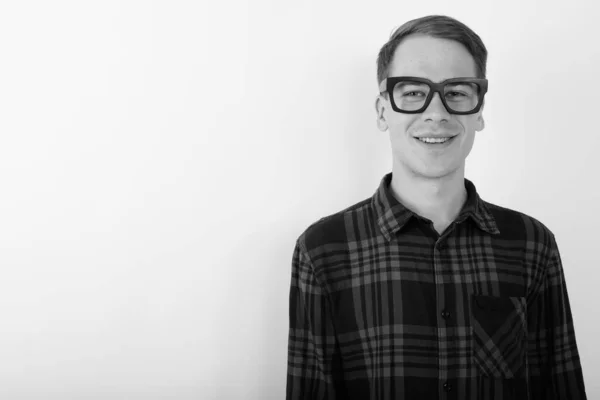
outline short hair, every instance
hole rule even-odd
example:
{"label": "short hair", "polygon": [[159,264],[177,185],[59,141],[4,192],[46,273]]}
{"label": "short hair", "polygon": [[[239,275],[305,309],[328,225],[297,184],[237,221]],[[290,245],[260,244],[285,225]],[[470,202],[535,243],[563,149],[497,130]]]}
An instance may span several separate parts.
{"label": "short hair", "polygon": [[407,37],[414,34],[423,34],[431,37],[452,40],[456,41],[464,45],[475,61],[476,73],[476,78],[486,78],[487,50],[482,40],[476,33],[463,23],[451,17],[440,15],[431,15],[416,19],[410,20],[399,27],[392,33],[388,42],[383,45],[379,52],[377,59],[377,84],[381,83],[388,75],[389,64],[391,63],[394,53],[399,44]]}

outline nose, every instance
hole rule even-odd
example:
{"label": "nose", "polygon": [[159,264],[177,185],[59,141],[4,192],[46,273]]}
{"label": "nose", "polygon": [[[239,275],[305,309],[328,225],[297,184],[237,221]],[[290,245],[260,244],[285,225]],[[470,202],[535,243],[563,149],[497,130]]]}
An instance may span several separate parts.
{"label": "nose", "polygon": [[427,108],[423,113],[423,117],[426,121],[431,120],[436,122],[441,121],[447,121],[450,117],[450,115],[446,109],[442,101],[439,93],[435,92],[432,98],[430,103]]}

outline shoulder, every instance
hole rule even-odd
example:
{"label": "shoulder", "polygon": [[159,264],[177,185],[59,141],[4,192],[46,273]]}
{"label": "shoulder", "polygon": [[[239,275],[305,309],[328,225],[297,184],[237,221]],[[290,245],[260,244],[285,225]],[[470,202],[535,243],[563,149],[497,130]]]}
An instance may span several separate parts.
{"label": "shoulder", "polygon": [[532,215],[516,210],[494,204],[485,201],[481,201],[491,213],[495,220],[502,237],[506,238],[523,239],[530,241],[534,241],[546,243],[554,238],[554,234],[548,226]]}
{"label": "shoulder", "polygon": [[317,251],[325,246],[333,246],[346,244],[348,240],[347,230],[347,222],[348,218],[360,218],[365,219],[374,218],[372,207],[372,198],[367,198],[341,210],[332,214],[327,215],[308,225],[298,238],[298,242],[309,252]]}
{"label": "shoulder", "polygon": [[537,218],[533,216],[523,212],[489,203],[483,202],[493,217],[500,233],[493,238],[494,247],[499,251],[504,251],[509,254],[515,251],[520,252],[525,264],[531,266],[534,270],[539,269],[543,271],[550,261],[558,251],[555,235],[549,227]]}

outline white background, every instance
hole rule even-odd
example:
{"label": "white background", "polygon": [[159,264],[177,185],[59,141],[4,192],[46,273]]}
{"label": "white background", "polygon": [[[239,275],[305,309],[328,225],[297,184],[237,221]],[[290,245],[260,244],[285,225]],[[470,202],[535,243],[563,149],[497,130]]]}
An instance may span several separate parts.
{"label": "white background", "polygon": [[597,345],[600,260],[598,253],[600,142],[600,47],[596,39],[600,13],[594,1],[517,2],[377,1],[251,1],[2,1],[0,10],[0,399],[283,399],[285,395],[289,287],[294,241],[310,223],[371,196],[392,165],[388,134],[378,131],[375,123],[376,55],[394,28],[408,20],[428,14],[448,14],[466,23],[482,37],[489,51],[486,129],[478,134],[465,171],[484,200],[527,213],[543,222],[555,233],[562,256],[589,398],[600,396],[600,351]]}

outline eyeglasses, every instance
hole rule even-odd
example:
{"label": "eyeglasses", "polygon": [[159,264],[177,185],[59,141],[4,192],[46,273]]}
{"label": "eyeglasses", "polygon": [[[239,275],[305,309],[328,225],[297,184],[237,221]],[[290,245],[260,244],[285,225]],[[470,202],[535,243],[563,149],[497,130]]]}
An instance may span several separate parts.
{"label": "eyeglasses", "polygon": [[452,114],[464,115],[478,112],[481,106],[488,87],[488,79],[463,77],[448,79],[439,83],[435,83],[425,78],[403,76],[399,77],[388,77],[381,82],[379,87],[381,95],[386,92],[390,95],[391,104],[394,111],[409,114],[420,113],[426,110],[430,103],[435,92],[439,94],[442,102],[447,111]]}

